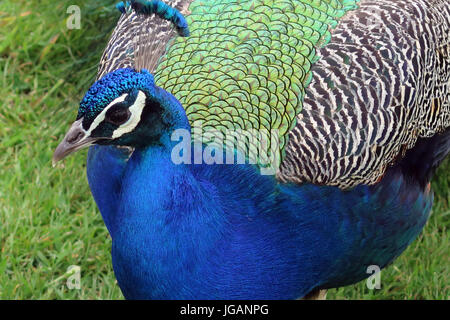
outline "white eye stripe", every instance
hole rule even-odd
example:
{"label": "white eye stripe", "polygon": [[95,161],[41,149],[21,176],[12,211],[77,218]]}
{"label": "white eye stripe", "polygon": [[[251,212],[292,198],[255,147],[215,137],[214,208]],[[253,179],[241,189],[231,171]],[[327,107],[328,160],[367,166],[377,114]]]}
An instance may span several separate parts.
{"label": "white eye stripe", "polygon": [[140,90],[136,99],[133,105],[128,108],[131,114],[127,122],[126,122],[114,131],[112,137],[114,139],[119,137],[134,130],[140,121],[143,109],[145,105],[146,95]]}
{"label": "white eye stripe", "polygon": [[129,94],[125,94],[119,97],[114,100],[103,109],[101,113],[97,116],[91,124],[89,128],[86,132],[86,136],[90,136],[91,132],[96,128],[97,128],[100,123],[105,119],[106,112],[114,105],[121,102],[125,101],[125,100],[128,95]]}

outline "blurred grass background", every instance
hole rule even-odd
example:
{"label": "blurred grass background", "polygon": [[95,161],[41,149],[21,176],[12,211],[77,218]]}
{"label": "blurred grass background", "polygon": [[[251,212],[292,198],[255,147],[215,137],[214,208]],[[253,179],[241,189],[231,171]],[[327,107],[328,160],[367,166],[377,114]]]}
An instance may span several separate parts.
{"label": "blurred grass background", "polygon": [[[76,116],[79,100],[94,80],[97,64],[119,14],[114,7],[116,0],[92,1],[82,0],[45,1],[31,0],[2,0],[0,4],[0,246],[0,299],[123,299],[112,270],[110,253],[111,241],[90,193],[85,172],[86,151],[79,152],[64,161],[64,167],[52,168],[51,163],[52,152]],[[450,164],[448,159],[440,169],[433,183],[435,199],[432,216],[421,236],[389,267],[381,271],[381,290],[368,290],[364,281],[355,285],[329,291],[327,299],[450,299],[449,272],[449,234],[450,210],[449,206]],[[81,290],[68,289],[66,285],[67,271],[70,265],[81,266]],[[68,30],[66,23],[68,17],[67,8],[74,4],[81,8],[81,30]]]}

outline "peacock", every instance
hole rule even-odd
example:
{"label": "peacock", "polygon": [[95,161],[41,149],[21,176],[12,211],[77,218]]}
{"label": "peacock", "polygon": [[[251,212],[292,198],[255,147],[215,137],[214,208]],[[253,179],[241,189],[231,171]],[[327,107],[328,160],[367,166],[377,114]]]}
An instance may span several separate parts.
{"label": "peacock", "polygon": [[53,163],[78,150],[88,146],[87,173],[89,186],[112,240],[111,254],[114,272],[125,299],[295,299],[309,297],[326,289],[349,285],[369,277],[371,265],[382,269],[399,256],[420,233],[429,217],[433,199],[430,183],[433,173],[450,151],[450,2],[446,0],[206,0],[136,1],[119,2],[120,17],[99,63],[97,78],[81,101],[76,119],[54,153]]}

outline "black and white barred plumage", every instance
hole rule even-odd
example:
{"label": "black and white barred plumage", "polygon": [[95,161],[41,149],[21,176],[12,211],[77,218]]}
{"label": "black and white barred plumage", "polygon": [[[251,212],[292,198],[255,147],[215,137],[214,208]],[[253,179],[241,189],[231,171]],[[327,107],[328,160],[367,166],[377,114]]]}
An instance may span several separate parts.
{"label": "black and white barred plumage", "polygon": [[[152,73],[156,70],[158,61],[165,52],[169,43],[177,34],[175,29],[171,22],[163,19],[155,15],[145,16],[136,14],[129,6],[127,14],[123,14],[120,18],[115,28],[101,59],[98,70],[97,79],[99,79],[106,74],[117,69],[129,67],[140,68],[144,67]],[[164,2],[179,10],[184,15],[190,14],[187,8],[191,1],[174,0]],[[144,64],[143,66],[136,66],[136,62]]]}
{"label": "black and white barred plumage", "polygon": [[401,157],[407,149],[413,148],[418,137],[430,137],[446,130],[450,125],[450,3],[446,0],[363,0],[358,9],[349,13],[339,23],[333,34],[331,42],[319,51],[321,59],[312,67],[313,81],[307,89],[303,112],[298,116],[297,126],[291,131],[285,159],[278,176],[283,181],[310,182],[347,188],[360,184],[374,184],[381,178],[387,167]]}

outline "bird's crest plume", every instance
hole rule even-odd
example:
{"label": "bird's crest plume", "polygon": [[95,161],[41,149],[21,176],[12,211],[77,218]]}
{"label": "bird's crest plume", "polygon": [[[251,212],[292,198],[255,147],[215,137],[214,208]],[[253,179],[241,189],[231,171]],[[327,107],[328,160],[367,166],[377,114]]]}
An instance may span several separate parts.
{"label": "bird's crest plume", "polygon": [[[137,20],[138,24],[144,25],[144,20],[153,15],[158,17],[170,23],[167,28],[172,28],[171,32],[173,38],[177,34],[182,37],[186,37],[190,34],[187,22],[182,13],[178,10],[159,0],[143,1],[130,0],[132,1],[119,2],[116,6],[121,13],[127,15],[132,14],[133,10],[137,16]],[[138,28],[133,39],[133,46],[134,68],[138,71],[144,69],[148,70],[152,73],[155,72],[159,60],[165,52],[167,45],[166,41],[153,32],[143,32]],[[188,12],[187,9],[182,11]]]}

